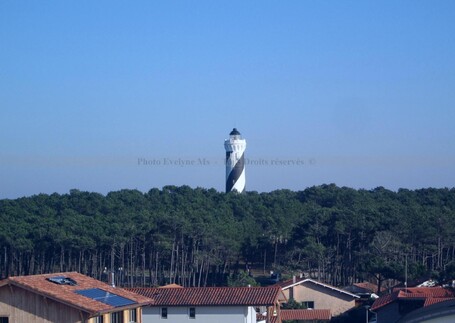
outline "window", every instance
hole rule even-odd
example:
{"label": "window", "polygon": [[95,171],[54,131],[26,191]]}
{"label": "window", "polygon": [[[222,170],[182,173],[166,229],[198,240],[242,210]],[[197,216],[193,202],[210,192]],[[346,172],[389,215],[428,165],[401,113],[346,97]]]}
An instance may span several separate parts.
{"label": "window", "polygon": [[189,308],[189,318],[194,319],[196,318],[196,309],[194,307],[190,307],[192,308]]}
{"label": "window", "polygon": [[133,322],[137,322],[137,318],[136,309],[131,309],[129,312],[129,323]]}
{"label": "window", "polygon": [[103,316],[96,316],[98,317],[94,317],[93,320],[94,323],[104,323]]}
{"label": "window", "polygon": [[123,323],[123,312],[113,312],[115,313],[111,313],[111,318],[110,323]]}
{"label": "window", "polygon": [[161,308],[161,318],[163,319],[167,319],[168,317],[168,309],[166,308]]}
{"label": "window", "polygon": [[305,301],[301,303],[304,305],[303,306],[308,309],[314,309],[314,301]]}
{"label": "window", "polygon": [[2,316],[1,318],[0,316],[0,323],[9,323],[9,317]]}
{"label": "window", "polygon": [[77,284],[77,282],[71,278],[63,276],[53,276],[55,277],[51,277],[47,278],[47,280],[56,284],[63,285],[67,285],[76,286]]}

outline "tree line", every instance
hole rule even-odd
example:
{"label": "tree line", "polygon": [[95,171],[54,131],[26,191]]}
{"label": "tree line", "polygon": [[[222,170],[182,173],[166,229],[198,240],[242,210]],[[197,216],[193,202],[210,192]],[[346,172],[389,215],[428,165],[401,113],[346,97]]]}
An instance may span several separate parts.
{"label": "tree line", "polygon": [[290,273],[304,272],[311,277],[336,286],[341,286],[374,278],[381,282],[387,279],[403,280],[406,271],[409,279],[426,276],[443,280],[455,279],[455,189],[428,189],[390,191],[382,187],[370,190],[346,188],[332,184],[311,187],[301,191],[279,190],[265,193],[249,192],[242,194],[219,192],[213,189],[167,186],[144,193],[137,190],[123,190],[102,194],[72,190],[67,194],[42,194],[15,199],[0,199],[0,279],[9,276],[65,271],[77,271],[105,281],[108,273],[115,272],[116,283],[122,286],[148,286],[175,283],[185,286],[225,285],[240,271],[250,268],[256,273],[267,273],[271,270]]}

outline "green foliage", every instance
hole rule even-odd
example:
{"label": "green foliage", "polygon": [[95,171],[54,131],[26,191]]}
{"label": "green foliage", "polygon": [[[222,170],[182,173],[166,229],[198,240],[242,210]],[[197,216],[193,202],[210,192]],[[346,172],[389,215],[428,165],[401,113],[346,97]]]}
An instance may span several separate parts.
{"label": "green foliage", "polygon": [[447,282],[455,277],[455,189],[388,190],[381,187],[371,190],[356,190],[331,184],[311,187],[301,191],[279,190],[268,193],[223,194],[213,189],[167,186],[144,193],[137,190],[121,190],[104,195],[72,189],[69,194],[43,194],[11,200],[0,200],[0,276],[27,274],[66,270],[75,270],[100,278],[104,268],[115,269],[121,268],[126,285],[153,285],[176,283],[186,286],[240,284],[254,285],[254,280],[236,273],[247,265],[264,274],[272,270],[284,272],[304,272],[314,278],[338,286],[373,277],[381,281],[388,278],[404,280],[406,260],[408,279],[438,276]]}
{"label": "green foliage", "polygon": [[451,261],[453,262],[448,263],[443,270],[439,273],[439,277],[438,277],[441,282],[452,284],[452,280],[453,282],[455,279],[455,261]]}
{"label": "green foliage", "polygon": [[307,307],[301,302],[297,302],[292,298],[287,301],[289,302],[284,303],[282,306],[283,309],[307,309]]}
{"label": "green foliage", "polygon": [[244,287],[251,286],[251,287],[259,285],[253,277],[249,275],[250,274],[246,271],[239,271],[239,272],[231,274],[228,278],[228,286],[233,287]]}

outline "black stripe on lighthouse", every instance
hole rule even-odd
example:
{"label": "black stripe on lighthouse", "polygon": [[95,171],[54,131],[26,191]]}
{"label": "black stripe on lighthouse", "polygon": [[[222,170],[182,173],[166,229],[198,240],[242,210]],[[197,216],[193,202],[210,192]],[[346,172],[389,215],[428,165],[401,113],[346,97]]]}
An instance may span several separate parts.
{"label": "black stripe on lighthouse", "polygon": [[[241,175],[244,169],[244,154],[242,154],[241,158],[238,160],[234,167],[229,174],[229,175],[226,181],[226,192],[230,192]],[[228,152],[226,155],[226,163],[230,162],[229,159],[230,155]],[[242,190],[243,191],[239,193],[241,193],[244,191]]]}

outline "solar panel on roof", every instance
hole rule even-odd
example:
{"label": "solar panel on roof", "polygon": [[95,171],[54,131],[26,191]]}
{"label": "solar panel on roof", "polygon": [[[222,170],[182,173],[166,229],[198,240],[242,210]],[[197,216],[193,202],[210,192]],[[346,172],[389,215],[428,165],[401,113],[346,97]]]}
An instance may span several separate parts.
{"label": "solar panel on roof", "polygon": [[115,307],[125,306],[129,305],[136,304],[136,302],[127,298],[118,295],[113,293],[108,292],[98,288],[91,288],[93,289],[78,290],[74,292],[78,294]]}

